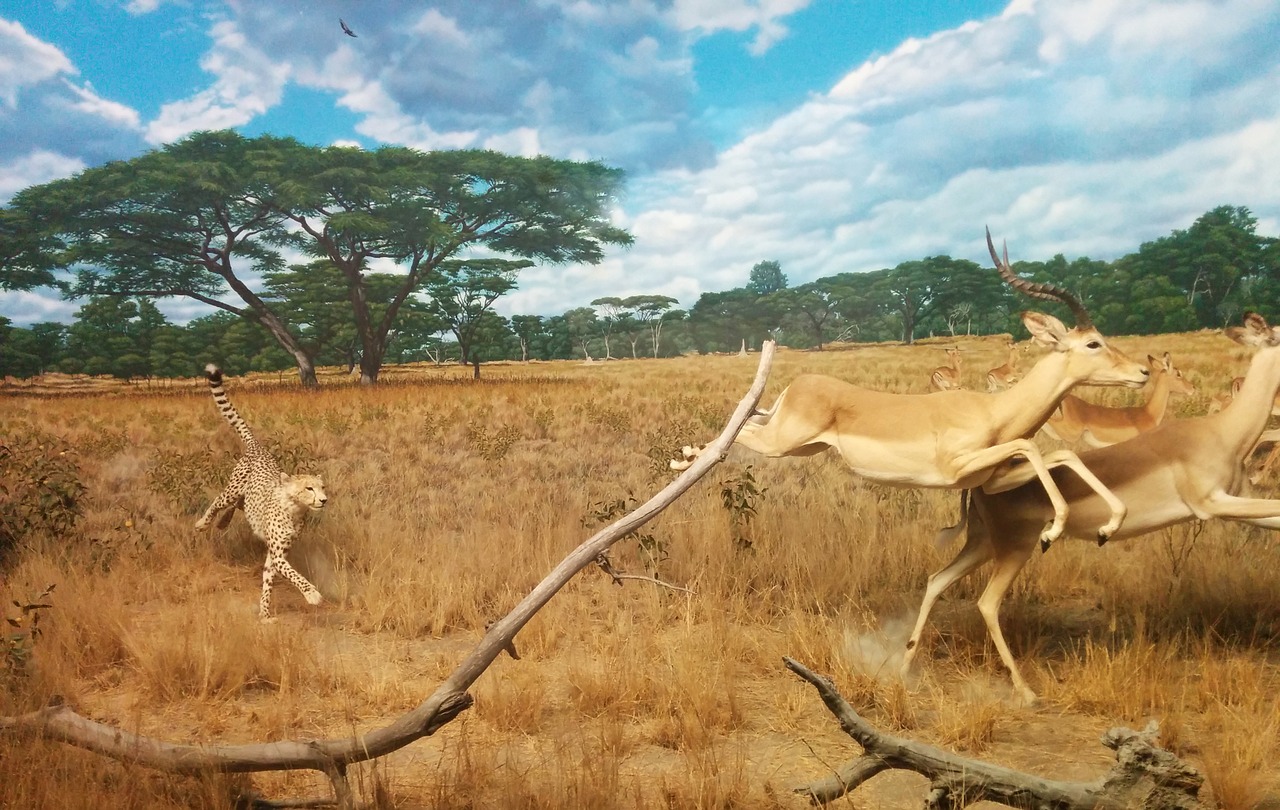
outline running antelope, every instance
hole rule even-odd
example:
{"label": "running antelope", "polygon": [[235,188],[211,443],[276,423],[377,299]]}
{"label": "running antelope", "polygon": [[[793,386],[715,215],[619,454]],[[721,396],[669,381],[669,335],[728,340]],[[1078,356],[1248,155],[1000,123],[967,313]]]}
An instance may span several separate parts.
{"label": "running antelope", "polygon": [[[1095,482],[1098,493],[1109,505],[1110,515],[1098,531],[1099,538],[1110,537],[1124,521],[1125,505],[1102,486],[1071,451],[1062,450],[1043,455],[1031,439],[1067,392],[1076,384],[1142,386],[1149,371],[1107,343],[1080,302],[1063,289],[1020,279],[1009,266],[1006,247],[1003,260],[998,256],[988,230],[987,246],[998,271],[1006,283],[1030,297],[1067,303],[1078,323],[1070,330],[1052,315],[1027,311],[1021,319],[1036,341],[1052,349],[1013,388],[994,394],[959,390],[920,394],[890,393],[865,389],[828,376],[808,374],[794,379],[769,410],[752,415],[734,442],[768,457],[812,455],[834,446],[853,471],[872,481],[899,486],[956,489],[983,488],[994,493],[1006,488],[995,473],[1010,458],[1022,456],[1036,473],[1055,504],[1054,514],[1040,534],[1045,546],[1061,535],[1067,519],[1067,505],[1049,473],[1049,467],[1068,466],[1085,480]],[[687,469],[702,448],[684,447],[684,459],[670,462],[673,470]]]}
{"label": "running antelope", "polygon": [[[1169,421],[1128,441],[1083,453],[1079,458],[1128,508],[1128,518],[1112,539],[1129,538],[1195,519],[1220,518],[1280,530],[1280,501],[1240,496],[1246,481],[1245,462],[1265,430],[1280,384],[1280,328],[1273,328],[1258,314],[1246,313],[1243,328],[1227,333],[1233,340],[1262,349],[1255,354],[1237,397],[1219,412],[1198,417]],[[903,674],[909,672],[932,607],[944,591],[989,560],[995,565],[977,604],[991,638],[1021,697],[1029,703],[1037,697],[1022,676],[1002,634],[998,612],[1008,589],[1035,550],[1038,529],[1056,508],[1034,472],[1022,469],[1010,474],[1027,482],[995,493],[974,489],[962,519],[968,530],[965,545],[951,562],[929,577],[920,612],[903,660]],[[1108,518],[1110,506],[1095,491],[1075,477],[1055,470],[1053,481],[1071,507],[1065,533],[1081,538],[1093,537],[1096,526]]]}

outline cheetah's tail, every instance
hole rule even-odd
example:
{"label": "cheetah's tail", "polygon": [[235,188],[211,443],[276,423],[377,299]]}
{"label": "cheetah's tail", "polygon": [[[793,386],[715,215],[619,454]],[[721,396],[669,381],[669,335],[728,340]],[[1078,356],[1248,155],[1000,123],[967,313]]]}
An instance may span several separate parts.
{"label": "cheetah's tail", "polygon": [[215,403],[223,416],[240,437],[248,448],[257,444],[246,423],[231,404],[222,385],[222,373],[220,367],[210,362],[205,368],[205,372]]}

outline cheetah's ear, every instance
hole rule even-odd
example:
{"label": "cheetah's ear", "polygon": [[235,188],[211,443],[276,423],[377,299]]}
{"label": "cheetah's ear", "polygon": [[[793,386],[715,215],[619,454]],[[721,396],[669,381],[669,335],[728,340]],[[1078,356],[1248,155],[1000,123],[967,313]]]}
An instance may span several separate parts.
{"label": "cheetah's ear", "polygon": [[280,484],[286,484],[290,482],[291,478],[289,474],[282,471],[280,474]]}

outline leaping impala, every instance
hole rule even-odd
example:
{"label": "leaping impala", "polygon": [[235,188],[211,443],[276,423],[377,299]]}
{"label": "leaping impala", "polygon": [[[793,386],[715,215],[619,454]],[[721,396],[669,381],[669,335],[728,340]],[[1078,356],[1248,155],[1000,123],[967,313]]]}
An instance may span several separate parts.
{"label": "leaping impala", "polygon": [[1162,358],[1147,357],[1151,375],[1145,390],[1145,401],[1143,405],[1130,407],[1109,407],[1092,403],[1070,394],[1066,395],[1042,429],[1053,438],[1072,443],[1080,441],[1092,447],[1103,447],[1132,438],[1159,425],[1166,417],[1170,401],[1173,397],[1195,394],[1195,388],[1173,364],[1170,354],[1166,352]]}
{"label": "leaping impala", "polygon": [[[997,394],[961,390],[919,394],[901,394],[867,390],[825,375],[803,375],[793,380],[769,410],[752,416],[734,442],[769,457],[807,456],[834,446],[853,471],[866,478],[890,485],[958,489],[981,487],[997,492],[1006,487],[992,474],[1009,458],[1023,456],[1055,500],[1055,513],[1040,535],[1046,546],[1061,534],[1067,518],[1067,504],[1058,493],[1047,468],[1067,465],[1088,481],[1093,481],[1111,509],[1110,519],[1100,524],[1099,538],[1110,537],[1124,520],[1125,505],[1098,483],[1073,452],[1062,450],[1043,456],[1031,439],[1070,388],[1077,384],[1142,386],[1149,371],[1106,343],[1078,299],[1053,285],[1030,283],[1016,276],[1008,265],[1007,247],[1002,262],[987,231],[987,245],[997,269],[1005,282],[1030,297],[1067,303],[1078,323],[1069,331],[1055,316],[1030,311],[1022,313],[1022,321],[1037,341],[1053,349],[1014,386]],[[686,446],[683,461],[671,461],[672,469],[685,470],[701,450]]]}
{"label": "leaping impala", "polygon": [[[1254,357],[1237,397],[1218,413],[1167,422],[1128,441],[1083,453],[1079,459],[1128,506],[1128,517],[1113,539],[1124,539],[1194,519],[1220,518],[1280,530],[1280,501],[1238,496],[1245,482],[1245,462],[1266,427],[1280,384],[1280,327],[1271,328],[1261,316],[1247,312],[1244,328],[1227,334],[1238,342],[1262,348]],[[1029,471],[1017,470],[1006,483],[1014,484],[1014,474],[1026,483],[995,494],[975,489],[963,519],[969,531],[963,548],[949,564],[930,576],[915,628],[908,643],[902,666],[904,674],[909,671],[931,608],[943,592],[985,562],[995,560],[990,580],[977,602],[988,632],[1018,691],[1027,702],[1036,699],[1010,653],[999,624],[999,608],[1008,589],[1035,549],[1037,527],[1055,509],[1046,491]],[[1107,516],[1110,506],[1074,476],[1058,473],[1052,477],[1070,506],[1067,534],[1087,538]]]}

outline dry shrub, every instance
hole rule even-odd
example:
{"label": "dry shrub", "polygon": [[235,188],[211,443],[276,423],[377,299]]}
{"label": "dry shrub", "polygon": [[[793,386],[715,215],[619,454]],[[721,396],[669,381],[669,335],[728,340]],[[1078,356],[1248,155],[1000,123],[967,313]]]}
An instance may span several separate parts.
{"label": "dry shrub", "polygon": [[1280,717],[1273,708],[1270,714],[1261,716],[1225,708],[1218,712],[1216,718],[1220,726],[1220,742],[1203,753],[1203,769],[1214,799],[1222,810],[1252,810],[1261,806],[1275,780],[1274,773],[1268,772],[1280,747]]}
{"label": "dry shrub", "polygon": [[155,701],[170,703],[189,700],[218,702],[257,691],[284,693],[296,688],[316,665],[314,654],[292,627],[279,623],[261,625],[251,611],[234,609],[227,606],[202,605],[179,616],[174,624],[127,634],[125,639],[130,655],[131,682],[145,695]]}

